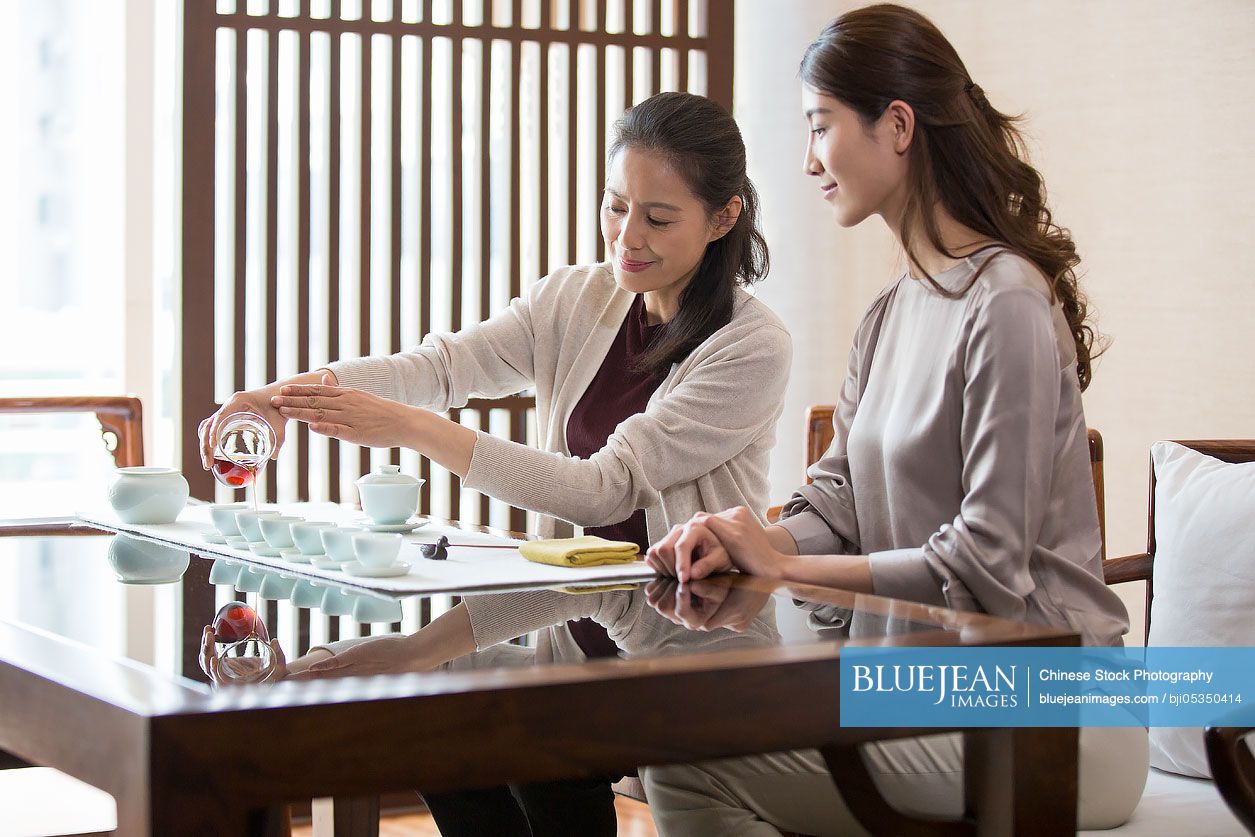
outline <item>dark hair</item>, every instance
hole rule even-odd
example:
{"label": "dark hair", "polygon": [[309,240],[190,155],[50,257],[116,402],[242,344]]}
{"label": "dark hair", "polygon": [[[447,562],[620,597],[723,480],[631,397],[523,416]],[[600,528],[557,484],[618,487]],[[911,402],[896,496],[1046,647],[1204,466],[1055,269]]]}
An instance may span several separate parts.
{"label": "dark hair", "polygon": [[763,278],[770,266],[766,242],[759,228],[759,198],[746,174],[746,148],[737,124],[724,107],[704,97],[679,91],[657,94],[627,110],[616,122],[608,156],[612,158],[626,148],[646,150],[662,155],[711,214],[721,211],[735,196],[741,196],[742,208],[733,228],[707,246],[694,275],[681,293],[678,312],[656,335],[637,367],[663,378],[672,364],[682,360],[707,338],[732,320],[735,285],[748,285]]}
{"label": "dark hair", "polygon": [[[946,292],[917,262],[909,238],[913,230],[922,228],[930,245],[949,257],[958,257],[943,245],[932,207],[940,206],[960,223],[1034,263],[1049,280],[1053,298],[1060,302],[1076,345],[1078,379],[1083,390],[1091,383],[1095,336],[1075,270],[1080,261],[1070,232],[1054,223],[1040,173],[1028,162],[1024,138],[1015,125],[1022,117],[1006,115],[994,108],[973,80],[952,45],[930,20],[913,10],[888,3],[853,10],[832,21],[804,53],[799,73],[806,86],[839,100],[857,112],[866,126],[876,121],[894,100],[905,101],[914,110],[916,123],[910,154],[909,193],[899,228],[908,259],[941,294],[960,297],[970,285],[957,292]],[[987,259],[972,280],[990,263]]]}

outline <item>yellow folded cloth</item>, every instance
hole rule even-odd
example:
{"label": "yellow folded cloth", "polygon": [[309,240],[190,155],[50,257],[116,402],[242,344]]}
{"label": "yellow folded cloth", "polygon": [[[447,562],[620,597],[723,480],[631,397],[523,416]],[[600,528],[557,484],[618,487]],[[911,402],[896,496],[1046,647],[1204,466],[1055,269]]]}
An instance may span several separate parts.
{"label": "yellow folded cloth", "polygon": [[575,538],[529,541],[520,545],[519,549],[524,558],[534,562],[566,567],[590,567],[611,564],[629,563],[637,559],[639,548],[635,543],[608,540],[594,536],[583,536]]}
{"label": "yellow folded cloth", "polygon": [[597,594],[625,590],[637,590],[640,585],[631,583],[617,583],[615,584],[587,585],[571,585],[553,586],[546,588],[551,591],[570,595]]}

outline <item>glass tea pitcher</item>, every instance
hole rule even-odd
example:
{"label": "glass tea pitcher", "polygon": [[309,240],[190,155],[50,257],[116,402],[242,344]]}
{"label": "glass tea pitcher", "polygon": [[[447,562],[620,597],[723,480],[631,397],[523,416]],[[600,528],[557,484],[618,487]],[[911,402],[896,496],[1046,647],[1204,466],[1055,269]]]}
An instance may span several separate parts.
{"label": "glass tea pitcher", "polygon": [[[213,456],[212,473],[219,483],[231,489],[244,489],[253,484],[274,452],[277,444],[277,436],[271,425],[260,415],[248,411],[227,416],[222,422]],[[256,507],[256,493],[254,489],[252,502]]]}

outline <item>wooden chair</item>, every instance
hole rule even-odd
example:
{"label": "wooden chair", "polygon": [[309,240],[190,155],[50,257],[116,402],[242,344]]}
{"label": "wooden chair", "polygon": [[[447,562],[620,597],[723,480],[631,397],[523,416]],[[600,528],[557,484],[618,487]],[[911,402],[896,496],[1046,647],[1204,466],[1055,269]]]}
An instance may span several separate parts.
{"label": "wooden chair", "polygon": [[[99,423],[106,450],[112,454],[117,467],[143,466],[144,462],[142,427],[142,406],[139,399],[131,396],[68,396],[35,398],[0,398],[0,414],[35,413],[93,413]],[[27,523],[5,523],[0,520],[0,536],[59,535],[99,535],[100,530],[75,522]],[[82,793],[75,783],[54,781],[48,791],[54,795],[64,791],[66,803],[79,799]],[[8,753],[0,751],[0,771],[34,767]],[[90,834],[75,837],[95,837],[98,831]]]}
{"label": "wooden chair", "polygon": [[1255,835],[1255,755],[1248,740],[1255,731],[1255,710],[1245,708],[1226,716],[1219,725],[1206,727],[1204,738],[1208,761],[1218,791],[1230,809],[1249,832]]}
{"label": "wooden chair", "polygon": [[[1243,710],[1228,717],[1220,724],[1207,728],[1204,735],[1209,762],[1218,791],[1230,808],[1247,829],[1255,833],[1255,757],[1247,741],[1255,732],[1255,712]],[[1104,459],[1103,439],[1098,430],[1088,429],[1088,445],[1101,534],[1104,579],[1107,585],[1141,580],[1146,583],[1145,626],[1148,639],[1153,591],[1153,562],[1155,551],[1155,478],[1153,466],[1150,470],[1148,512],[1148,540],[1146,552],[1112,559],[1106,559]],[[832,423],[834,407],[830,405],[815,405],[806,410],[805,455],[807,468],[821,458],[831,444],[834,434]],[[1255,462],[1255,440],[1202,440],[1177,443],[1226,462]],[[782,507],[774,506],[768,512],[768,521],[776,522]]]}
{"label": "wooden chair", "polygon": [[[1255,732],[1255,712],[1245,708],[1227,717],[1220,724],[1206,728],[1204,738],[1208,760],[1218,792],[1245,827],[1255,833],[1255,758],[1246,740]],[[1155,537],[1155,475],[1153,465],[1149,468],[1148,529],[1147,548],[1145,552],[1104,561],[1104,576],[1108,584],[1136,581],[1146,581],[1146,602],[1145,607],[1146,641],[1149,637],[1153,591],[1153,565],[1156,548]],[[1255,440],[1183,440],[1176,443],[1225,462],[1235,463],[1255,462]]]}
{"label": "wooden chair", "polygon": [[[834,436],[833,421],[834,405],[812,405],[806,410],[804,443],[805,466],[807,470],[824,455],[831,444]],[[1101,555],[1105,561],[1106,553],[1105,502],[1103,467],[1103,438],[1097,429],[1088,429],[1088,446],[1102,540]],[[773,523],[778,521],[783,506],[773,506],[768,510],[767,519]],[[806,485],[811,483],[810,477],[806,476]]]}
{"label": "wooden chair", "polygon": [[[143,466],[144,462],[142,422],[142,404],[138,398],[131,396],[67,396],[34,398],[0,398],[0,414],[35,413],[93,413],[99,423],[106,450],[112,454],[117,467]],[[84,535],[99,534],[98,530],[81,524],[62,522],[30,524],[7,524],[0,521],[0,536],[49,535]]]}
{"label": "wooden chair", "polygon": [[[1155,475],[1152,465],[1149,478],[1148,521],[1148,539],[1146,552],[1105,560],[1103,564],[1105,581],[1109,584],[1137,581],[1146,581],[1146,601],[1145,612],[1146,636],[1149,637],[1151,606],[1153,591],[1153,562],[1155,551]],[[1235,463],[1255,461],[1255,440],[1246,441],[1228,440],[1193,440],[1189,441],[1176,441],[1176,443],[1225,462]]]}

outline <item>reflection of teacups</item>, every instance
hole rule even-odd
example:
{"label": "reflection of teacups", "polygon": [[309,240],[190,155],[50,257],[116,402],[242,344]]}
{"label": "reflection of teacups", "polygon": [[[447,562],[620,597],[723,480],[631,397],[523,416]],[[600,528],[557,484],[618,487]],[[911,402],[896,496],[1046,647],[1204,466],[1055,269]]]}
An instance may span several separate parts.
{"label": "reflection of teacups", "polygon": [[294,605],[301,608],[307,608],[318,607],[321,603],[324,593],[324,588],[316,583],[306,580],[299,580],[296,584],[290,599]]}
{"label": "reflection of teacups", "polygon": [[251,567],[245,567],[239,574],[236,583],[236,588],[238,592],[253,593],[258,592],[265,577],[266,573]]}
{"label": "reflection of teacups", "polygon": [[265,573],[258,591],[259,596],[264,599],[275,601],[288,599],[293,594],[296,583],[296,579],[288,576],[284,576],[276,573]]}
{"label": "reflection of teacups", "polygon": [[110,544],[108,551],[108,559],[120,582],[131,584],[156,584],[171,583],[180,580],[190,563],[190,556],[188,552],[123,534],[116,534]]}
{"label": "reflection of teacups", "polygon": [[375,596],[365,595],[358,595],[353,605],[352,615],[354,620],[360,623],[391,623],[400,621],[402,617],[402,609],[400,601],[395,599],[386,599]]}
{"label": "reflection of teacups", "polygon": [[278,516],[279,512],[275,510],[259,511],[246,510],[236,512],[236,521],[241,534],[251,543],[265,542],[259,524],[259,517]]}
{"label": "reflection of teacups", "polygon": [[376,468],[375,472],[364,476],[356,482],[362,507],[368,516],[380,525],[392,525],[405,523],[417,510],[419,491],[425,481],[408,475],[401,474],[398,465],[383,465]]}
{"label": "reflection of teacups", "polygon": [[290,524],[302,522],[302,518],[293,516],[279,515],[269,515],[259,518],[258,522],[263,538],[268,545],[275,549],[288,549],[293,547],[293,538]]}
{"label": "reflection of teacups", "polygon": [[327,522],[293,522],[291,526],[292,540],[303,555],[314,556],[325,555],[325,550],[321,536],[322,530],[335,525]]}
{"label": "reflection of teacups", "polygon": [[213,504],[209,506],[209,513],[213,524],[219,533],[226,537],[241,535],[236,518],[236,513],[249,508],[243,503],[229,503],[227,504]]}
{"label": "reflection of teacups", "polygon": [[327,555],[333,560],[343,563],[357,560],[352,539],[353,535],[365,531],[357,527],[340,528],[326,528],[321,531],[321,537]]}
{"label": "reflection of teacups", "polygon": [[391,566],[396,560],[400,550],[402,538],[400,534],[366,532],[352,535],[352,541],[357,561],[365,568],[383,568]]}
{"label": "reflection of teacups", "polygon": [[327,588],[324,593],[320,604],[320,608],[326,616],[347,616],[352,614],[353,608],[353,597],[346,593],[341,588]]}
{"label": "reflection of teacups", "polygon": [[213,561],[209,576],[210,583],[215,584],[228,584],[234,586],[238,578],[241,567],[238,563],[229,562],[224,559],[218,558]]}

